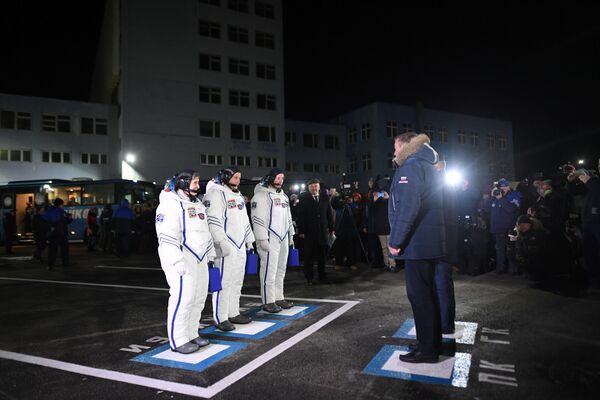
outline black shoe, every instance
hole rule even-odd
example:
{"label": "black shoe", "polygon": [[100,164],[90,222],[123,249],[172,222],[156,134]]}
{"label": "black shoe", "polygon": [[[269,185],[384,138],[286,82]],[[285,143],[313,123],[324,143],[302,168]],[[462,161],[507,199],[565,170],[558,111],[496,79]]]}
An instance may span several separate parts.
{"label": "black shoe", "polygon": [[188,342],[188,343],[182,345],[174,349],[171,349],[172,351],[177,352],[183,354],[189,354],[194,352],[198,350],[199,346],[196,344],[192,342]]}
{"label": "black shoe", "polygon": [[199,348],[207,346],[209,343],[210,342],[206,339],[199,337],[197,337],[190,342],[198,345]]}
{"label": "black shoe", "polygon": [[401,354],[399,357],[400,360],[407,363],[438,363],[438,355],[426,355],[422,353],[418,350],[415,350],[405,354]]}
{"label": "black shoe", "polygon": [[280,301],[276,301],[275,304],[283,309],[289,309],[293,307],[293,304],[294,303],[283,300],[278,300]]}
{"label": "black shoe", "polygon": [[235,330],[235,326],[228,320],[226,320],[217,325],[216,323],[215,327],[220,330],[223,331],[230,331]]}
{"label": "black shoe", "polygon": [[275,303],[270,303],[262,305],[262,310],[266,311],[270,313],[277,313],[281,311],[282,309]]}
{"label": "black shoe", "polygon": [[251,318],[245,315],[240,314],[234,317],[230,318],[229,317],[229,322],[236,324],[247,324],[251,322],[252,320]]}
{"label": "black shoe", "polygon": [[412,343],[406,346],[410,352],[408,353],[413,352],[418,350],[418,343]]}

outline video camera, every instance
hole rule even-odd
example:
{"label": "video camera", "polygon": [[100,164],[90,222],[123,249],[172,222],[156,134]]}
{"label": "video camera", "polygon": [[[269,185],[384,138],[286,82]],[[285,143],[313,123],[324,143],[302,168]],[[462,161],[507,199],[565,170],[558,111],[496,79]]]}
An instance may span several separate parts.
{"label": "video camera", "polygon": [[491,196],[496,197],[503,194],[502,190],[501,190],[499,185],[496,181],[493,185],[491,193]]}
{"label": "video camera", "polygon": [[347,178],[346,173],[342,173],[342,181],[340,184],[340,196],[341,200],[346,200],[350,198],[352,198],[353,193],[357,190],[358,183],[356,182],[349,182]]}

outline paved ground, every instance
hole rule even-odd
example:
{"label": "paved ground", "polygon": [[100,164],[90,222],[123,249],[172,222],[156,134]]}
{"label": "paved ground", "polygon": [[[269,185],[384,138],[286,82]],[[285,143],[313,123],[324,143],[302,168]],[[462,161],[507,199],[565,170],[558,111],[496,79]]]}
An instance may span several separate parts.
{"label": "paved ground", "polygon": [[[253,335],[223,336],[208,332],[215,357],[190,363],[160,358],[165,346],[166,286],[157,259],[149,255],[135,255],[124,261],[113,256],[86,252],[81,245],[72,245],[74,268],[47,271],[41,264],[25,259],[33,249],[18,246],[16,257],[0,256],[0,399],[185,399],[208,397],[219,399],[428,399],[432,398],[481,399],[595,399],[600,377],[600,294],[562,288],[551,291],[536,289],[521,278],[488,274],[476,277],[456,276],[457,321],[465,322],[463,336],[448,341],[446,349],[457,353],[430,370],[407,370],[395,357],[410,342],[411,313],[404,289],[404,272],[395,274],[364,268],[359,273],[330,271],[334,284],[305,286],[301,270],[287,269],[286,292],[303,311],[288,318],[256,315],[256,320],[270,328]],[[256,311],[259,294],[257,276],[248,276],[245,282],[243,304],[251,312]],[[203,320],[209,330],[211,310],[208,301]]]}

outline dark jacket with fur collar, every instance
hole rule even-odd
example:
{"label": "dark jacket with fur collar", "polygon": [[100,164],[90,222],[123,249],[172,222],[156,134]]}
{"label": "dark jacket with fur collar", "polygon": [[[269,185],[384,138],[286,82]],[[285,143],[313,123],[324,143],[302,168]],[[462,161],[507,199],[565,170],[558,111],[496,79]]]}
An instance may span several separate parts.
{"label": "dark jacket with fur collar", "polygon": [[390,191],[389,212],[389,219],[391,228],[390,239],[390,246],[402,249],[399,259],[430,259],[444,257],[446,252],[441,174],[436,171],[434,165],[438,160],[438,156],[434,149],[429,146],[429,138],[425,135],[419,135],[411,140],[394,160],[398,166],[395,172]]}

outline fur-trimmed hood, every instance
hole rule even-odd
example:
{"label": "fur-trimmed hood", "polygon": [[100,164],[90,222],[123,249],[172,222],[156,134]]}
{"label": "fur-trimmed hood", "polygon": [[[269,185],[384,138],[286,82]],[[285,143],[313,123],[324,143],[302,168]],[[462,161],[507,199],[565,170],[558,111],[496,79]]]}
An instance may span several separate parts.
{"label": "fur-trimmed hood", "polygon": [[429,144],[430,140],[426,134],[419,134],[408,143],[405,144],[398,156],[394,157],[394,161],[397,166],[401,166],[405,163],[407,159],[413,156],[417,157],[432,164],[438,163],[439,157],[437,153]]}

